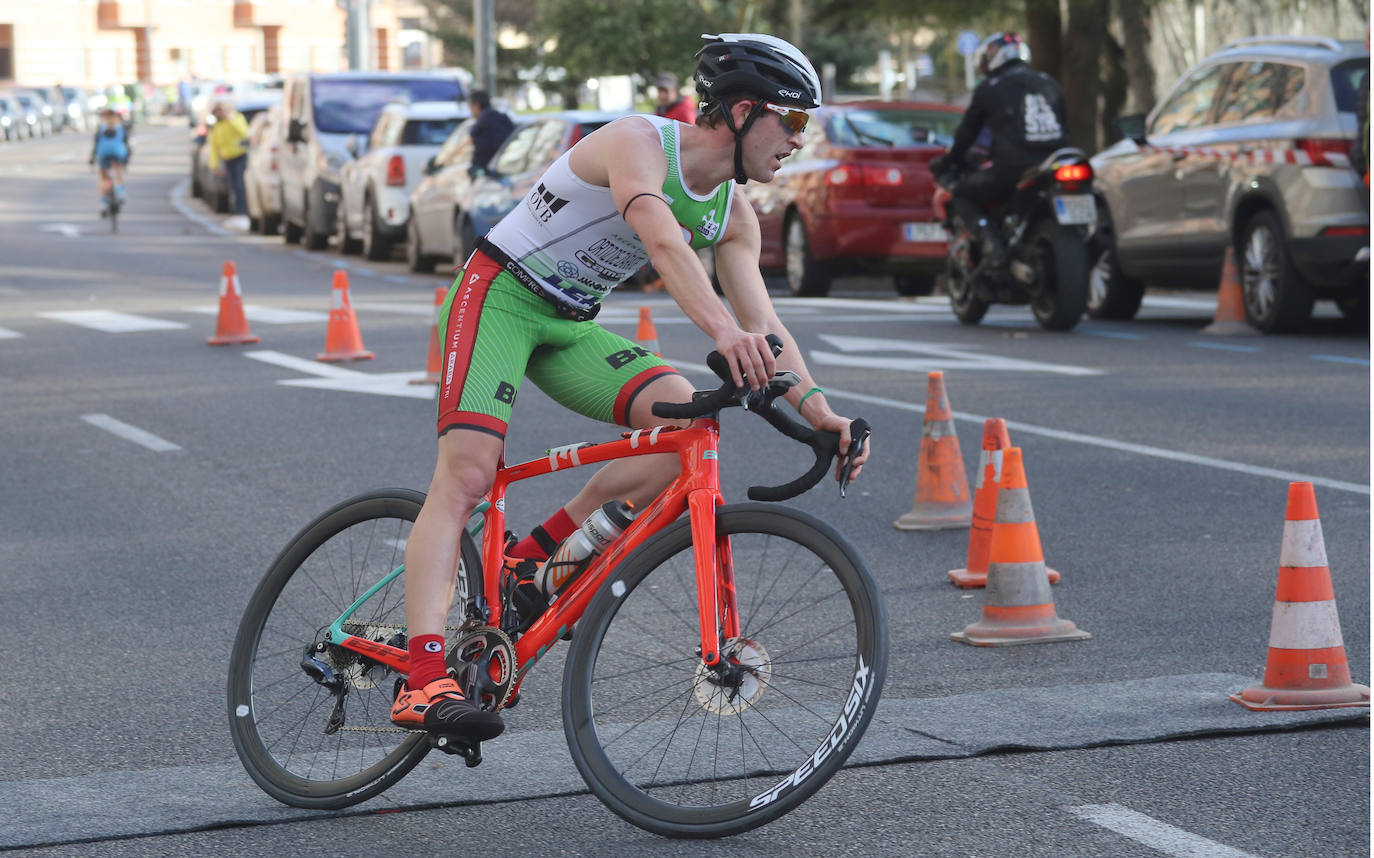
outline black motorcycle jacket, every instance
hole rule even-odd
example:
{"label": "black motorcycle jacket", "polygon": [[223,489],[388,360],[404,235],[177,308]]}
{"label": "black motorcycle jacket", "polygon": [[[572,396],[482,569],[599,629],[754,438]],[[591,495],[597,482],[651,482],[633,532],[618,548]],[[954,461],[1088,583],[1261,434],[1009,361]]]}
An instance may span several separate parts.
{"label": "black motorcycle jacket", "polygon": [[1068,145],[1066,113],[1059,85],[1053,78],[1019,61],[1013,61],[994,72],[976,87],[969,107],[955,133],[953,144],[946,158],[948,163],[960,163],[984,126],[991,130],[990,158],[994,164],[1028,166],[1040,162],[1053,150]]}

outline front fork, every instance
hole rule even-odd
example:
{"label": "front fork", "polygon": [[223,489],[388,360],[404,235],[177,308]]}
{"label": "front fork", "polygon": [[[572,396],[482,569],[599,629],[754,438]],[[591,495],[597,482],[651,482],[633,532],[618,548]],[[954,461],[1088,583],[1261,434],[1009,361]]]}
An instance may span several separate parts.
{"label": "front fork", "polygon": [[701,636],[700,651],[702,662],[709,667],[718,666],[721,660],[720,650],[723,642],[741,635],[732,556],[728,537],[716,533],[716,509],[721,499],[717,493],[703,489],[690,492],[688,499],[694,560],[697,582],[698,610]]}

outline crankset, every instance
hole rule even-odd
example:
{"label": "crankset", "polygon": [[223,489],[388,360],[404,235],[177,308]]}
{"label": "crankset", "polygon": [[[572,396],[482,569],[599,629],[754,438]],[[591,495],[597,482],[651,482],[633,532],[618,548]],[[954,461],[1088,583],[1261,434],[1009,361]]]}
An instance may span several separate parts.
{"label": "crankset", "polygon": [[481,626],[470,631],[456,641],[447,654],[446,663],[449,672],[459,684],[468,699],[478,703],[484,710],[497,711],[513,703],[511,692],[516,682],[517,668],[513,642],[504,632],[492,626]]}

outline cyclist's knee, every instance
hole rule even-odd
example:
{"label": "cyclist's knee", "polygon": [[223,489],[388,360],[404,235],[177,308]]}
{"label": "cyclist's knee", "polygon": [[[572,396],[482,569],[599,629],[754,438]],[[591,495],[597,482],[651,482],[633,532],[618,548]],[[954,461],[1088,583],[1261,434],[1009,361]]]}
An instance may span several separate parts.
{"label": "cyclist's knee", "polygon": [[493,483],[502,445],[499,439],[488,436],[473,437],[480,433],[454,431],[440,438],[438,458],[430,492],[448,507],[460,512],[462,508],[470,509],[478,503]]}
{"label": "cyclist's knee", "polygon": [[651,409],[654,402],[660,401],[678,403],[690,401],[694,390],[693,386],[682,376],[676,373],[669,373],[656,378],[637,395],[630,409],[629,420],[631,428],[650,428],[656,426],[673,426],[686,427],[690,421],[682,420],[671,420],[654,416]]}

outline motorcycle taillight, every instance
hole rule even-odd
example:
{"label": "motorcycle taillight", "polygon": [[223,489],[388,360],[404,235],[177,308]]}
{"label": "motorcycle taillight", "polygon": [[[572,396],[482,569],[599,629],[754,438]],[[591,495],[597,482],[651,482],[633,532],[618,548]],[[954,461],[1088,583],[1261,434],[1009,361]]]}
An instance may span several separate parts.
{"label": "motorcycle taillight", "polygon": [[1056,168],[1054,176],[1056,181],[1067,184],[1071,183],[1075,184],[1090,180],[1094,176],[1090,164],[1068,164]]}

